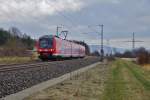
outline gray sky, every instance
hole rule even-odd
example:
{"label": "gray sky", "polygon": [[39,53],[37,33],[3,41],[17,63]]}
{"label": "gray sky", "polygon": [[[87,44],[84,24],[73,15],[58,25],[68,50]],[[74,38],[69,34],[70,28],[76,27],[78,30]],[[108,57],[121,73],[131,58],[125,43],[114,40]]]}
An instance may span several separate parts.
{"label": "gray sky", "polygon": [[[138,40],[142,40],[146,41],[135,46],[144,46],[150,49],[150,40],[149,42],[150,36],[150,0],[0,0],[0,27],[7,29],[12,26],[18,27],[21,31],[26,33],[34,38],[38,38],[40,36],[47,34],[55,34],[57,24],[58,25],[64,25],[64,30],[67,29],[70,33],[68,37],[70,39],[84,40],[86,42],[90,44],[96,44],[100,43],[99,37],[98,33],[96,33],[92,30],[100,31],[100,28],[94,25],[104,24],[104,35],[105,39],[110,39],[110,45],[117,47],[126,48],[130,48],[132,47],[131,43],[126,43],[121,41],[131,40],[132,32],[135,32]],[[94,26],[88,29],[88,25]],[[82,34],[87,33],[89,34]]]}

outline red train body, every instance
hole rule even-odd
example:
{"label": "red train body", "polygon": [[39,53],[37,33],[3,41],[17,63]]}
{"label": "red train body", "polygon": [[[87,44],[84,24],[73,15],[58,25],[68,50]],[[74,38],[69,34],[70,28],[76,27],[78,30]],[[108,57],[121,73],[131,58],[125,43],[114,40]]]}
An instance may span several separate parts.
{"label": "red train body", "polygon": [[44,60],[56,58],[63,58],[78,57],[84,57],[85,55],[85,47],[76,43],[68,41],[69,40],[64,40],[60,38],[59,38],[56,36],[50,35],[46,35],[48,36],[44,36],[40,38],[39,39],[37,43],[37,51],[40,56],[38,57],[43,60]]}

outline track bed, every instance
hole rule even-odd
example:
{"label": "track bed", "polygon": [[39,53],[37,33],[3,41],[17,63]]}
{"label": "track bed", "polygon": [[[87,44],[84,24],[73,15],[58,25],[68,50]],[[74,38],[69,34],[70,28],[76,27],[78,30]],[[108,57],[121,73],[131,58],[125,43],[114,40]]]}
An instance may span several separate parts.
{"label": "track bed", "polygon": [[25,89],[42,82],[54,78],[58,77],[66,73],[71,72],[80,68],[91,64],[99,61],[100,60],[96,57],[88,57],[90,58],[80,59],[68,60],[64,61],[52,62],[47,64],[32,68],[28,68],[18,69],[6,72],[0,72],[0,98],[5,97],[7,95],[9,95],[20,91]]}

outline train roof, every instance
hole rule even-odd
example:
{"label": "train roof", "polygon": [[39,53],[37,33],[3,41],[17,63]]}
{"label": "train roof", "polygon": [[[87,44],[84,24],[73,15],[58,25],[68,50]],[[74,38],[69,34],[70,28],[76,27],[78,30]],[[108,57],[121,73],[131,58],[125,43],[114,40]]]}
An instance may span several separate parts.
{"label": "train roof", "polygon": [[39,38],[53,38],[55,36],[51,35],[45,35],[43,36]]}
{"label": "train roof", "polygon": [[41,37],[40,36],[40,40],[42,38],[51,38],[55,37],[66,41],[74,43],[82,46],[85,46],[72,40],[69,40],[63,39],[55,35],[45,35]]}

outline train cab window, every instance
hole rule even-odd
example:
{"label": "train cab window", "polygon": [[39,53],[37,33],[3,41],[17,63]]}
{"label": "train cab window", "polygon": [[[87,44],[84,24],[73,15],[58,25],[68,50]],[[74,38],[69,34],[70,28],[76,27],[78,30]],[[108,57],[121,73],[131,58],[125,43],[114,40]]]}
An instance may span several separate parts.
{"label": "train cab window", "polygon": [[40,48],[44,48],[47,49],[52,48],[53,44],[53,39],[51,38],[42,38],[39,40]]}

